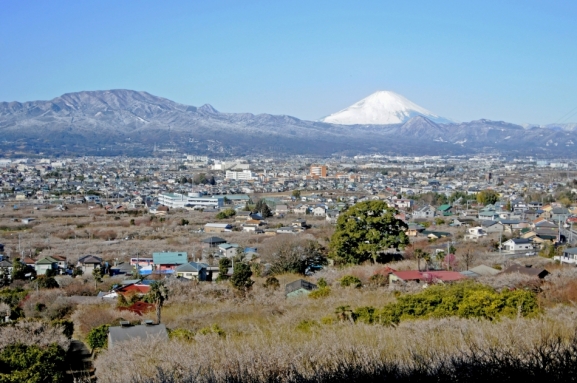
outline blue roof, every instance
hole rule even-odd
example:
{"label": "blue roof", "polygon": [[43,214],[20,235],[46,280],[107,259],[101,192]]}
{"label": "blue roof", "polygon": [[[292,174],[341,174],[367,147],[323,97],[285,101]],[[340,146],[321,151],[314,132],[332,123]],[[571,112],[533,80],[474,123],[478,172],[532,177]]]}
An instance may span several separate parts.
{"label": "blue roof", "polygon": [[153,261],[155,265],[163,265],[161,264],[170,265],[178,265],[183,264],[188,262],[187,252],[161,252],[159,253],[153,253]]}

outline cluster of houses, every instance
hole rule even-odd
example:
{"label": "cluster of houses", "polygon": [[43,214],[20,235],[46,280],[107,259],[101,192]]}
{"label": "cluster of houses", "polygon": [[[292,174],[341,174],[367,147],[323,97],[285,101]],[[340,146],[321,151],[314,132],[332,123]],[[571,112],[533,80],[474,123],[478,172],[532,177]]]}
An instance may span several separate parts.
{"label": "cluster of houses", "polygon": [[[195,279],[201,281],[214,281],[218,276],[218,268],[199,261],[191,261],[187,252],[154,252],[151,257],[132,257],[129,262],[121,262],[111,265],[100,257],[92,255],[83,256],[74,264],[69,263],[66,257],[56,255],[41,257],[37,261],[25,256],[19,261],[32,272],[33,269],[37,275],[55,275],[92,274],[95,269],[100,269],[101,273],[112,275],[139,275],[144,276],[152,274],[160,274],[173,275],[187,279]],[[222,257],[232,258],[240,254],[243,259],[252,259],[258,256],[257,248],[252,247],[242,248],[237,244],[228,242],[223,238],[212,236],[202,240],[202,259],[211,258],[218,259]],[[0,275],[7,275],[9,279],[13,270],[13,262],[0,254]]]}
{"label": "cluster of houses", "polygon": [[230,232],[236,229],[247,233],[272,235],[281,234],[296,234],[304,231],[310,227],[305,219],[301,218],[296,218],[291,221],[289,226],[270,228],[268,221],[259,214],[246,211],[239,211],[235,216],[235,223],[228,223],[210,222],[205,224],[203,228],[204,233],[221,233]]}

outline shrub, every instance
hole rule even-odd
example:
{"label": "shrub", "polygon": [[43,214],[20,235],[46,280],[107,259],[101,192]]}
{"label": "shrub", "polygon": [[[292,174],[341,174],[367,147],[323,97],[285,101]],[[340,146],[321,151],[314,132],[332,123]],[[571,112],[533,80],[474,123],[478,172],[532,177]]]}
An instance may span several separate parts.
{"label": "shrub", "polygon": [[397,302],[387,305],[381,310],[373,311],[372,322],[378,317],[380,322],[384,324],[395,324],[407,319],[436,318],[452,316],[457,316],[465,318],[481,318],[493,320],[503,316],[514,317],[518,315],[529,316],[539,312],[537,298],[533,292],[522,290],[505,290],[500,293],[490,287],[475,283],[466,282],[446,286],[440,285],[432,286],[421,292],[414,294],[400,296]]}
{"label": "shrub", "polygon": [[268,277],[267,277],[265,282],[263,286],[266,288],[276,290],[280,288],[280,283],[278,279],[272,276]]}
{"label": "shrub", "polygon": [[49,321],[61,319],[69,315],[75,308],[76,304],[66,297],[62,296],[61,290],[51,289],[49,290],[39,290],[41,291],[31,293],[21,305],[24,313],[27,318],[41,318]]}
{"label": "shrub", "polygon": [[227,336],[226,335],[225,331],[216,324],[211,325],[213,326],[203,328],[198,331],[198,334],[203,335],[215,334],[221,337]]}
{"label": "shrub", "polygon": [[0,302],[7,304],[11,310],[11,319],[17,319],[18,316],[22,314],[22,310],[20,304],[26,297],[28,293],[27,291],[20,288],[15,288],[11,289],[9,288],[5,288],[0,291]]}
{"label": "shrub", "polygon": [[97,349],[106,348],[107,344],[108,334],[109,325],[102,325],[92,329],[89,333],[86,340],[88,344],[93,350]]}
{"label": "shrub", "polygon": [[353,286],[351,287],[359,288],[363,285],[360,279],[354,276],[350,275],[345,275],[339,280],[341,286],[346,287]]}
{"label": "shrub", "polygon": [[190,342],[194,340],[195,333],[193,331],[186,329],[179,328],[172,330],[168,330],[169,338],[172,339],[183,341]]}
{"label": "shrub", "polygon": [[366,307],[361,307],[357,309],[353,312],[353,318],[355,321],[362,322],[367,324],[371,324],[374,322],[376,309],[374,307],[368,306]]}
{"label": "shrub", "polygon": [[[43,348],[50,346],[52,344],[56,344],[63,349],[68,350],[71,340],[64,335],[62,326],[55,326],[44,321],[36,320],[20,320],[3,325],[0,330],[0,350],[12,344],[21,344],[29,346],[34,345]],[[0,382],[3,382],[1,378]]]}
{"label": "shrub", "polygon": [[225,219],[230,218],[236,215],[236,211],[234,209],[228,208],[218,213],[216,216],[217,219]]}
{"label": "shrub", "polygon": [[317,286],[320,288],[323,288],[328,286],[328,284],[325,279],[321,277],[317,282]]}
{"label": "shrub", "polygon": [[45,275],[41,275],[37,277],[37,283],[39,288],[43,288],[48,289],[57,288],[59,287],[58,282],[51,276]]}
{"label": "shrub", "polygon": [[0,382],[25,382],[29,383],[52,382],[61,382],[66,381],[66,351],[56,344],[52,344],[47,347],[40,347],[36,345],[26,345],[19,343],[7,346],[0,353],[0,364],[1,368],[0,377]]}
{"label": "shrub", "polygon": [[93,328],[104,325],[108,325],[121,318],[128,321],[137,320],[142,320],[142,317],[128,311],[119,312],[111,306],[107,304],[87,304],[85,305],[79,305],[77,309],[73,312],[72,317],[74,322],[75,330],[81,338],[84,338]]}
{"label": "shrub", "polygon": [[322,287],[312,291],[307,295],[311,298],[314,299],[324,298],[329,296],[331,291],[332,290],[328,287]]}
{"label": "shrub", "polygon": [[369,284],[375,287],[379,287],[386,286],[388,283],[388,279],[385,275],[379,274],[375,274],[369,278]]}

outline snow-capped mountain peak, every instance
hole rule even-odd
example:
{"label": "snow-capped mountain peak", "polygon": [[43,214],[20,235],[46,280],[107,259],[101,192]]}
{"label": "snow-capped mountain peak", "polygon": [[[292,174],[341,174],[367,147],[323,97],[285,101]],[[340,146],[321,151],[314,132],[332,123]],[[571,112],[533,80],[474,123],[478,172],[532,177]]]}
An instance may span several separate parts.
{"label": "snow-capped mountain peak", "polygon": [[346,125],[365,124],[396,124],[403,123],[416,116],[424,116],[436,123],[449,123],[453,121],[436,115],[412,102],[401,95],[391,91],[378,91],[347,108],[322,119],[323,122]]}

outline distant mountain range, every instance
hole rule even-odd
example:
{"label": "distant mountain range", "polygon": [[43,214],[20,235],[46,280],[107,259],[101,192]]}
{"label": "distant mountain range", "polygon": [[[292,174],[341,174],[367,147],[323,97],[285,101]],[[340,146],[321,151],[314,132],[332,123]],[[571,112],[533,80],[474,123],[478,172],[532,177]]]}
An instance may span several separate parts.
{"label": "distant mountain range", "polygon": [[155,149],[222,156],[231,155],[265,155],[269,156],[298,154],[323,156],[379,153],[403,155],[447,155],[497,152],[514,155],[532,155],[544,157],[576,156],[577,129],[555,125],[551,127],[522,126],[503,122],[481,120],[464,123],[436,123],[433,119],[439,117],[431,114],[407,112],[400,124],[363,124],[349,125],[309,121],[281,115],[238,113],[221,113],[208,104],[198,107],[183,105],[148,93],[128,90],[110,90],[106,91],[89,91],[65,94],[50,101],[12,102],[0,102],[0,155],[118,155],[141,156],[153,155]]}

